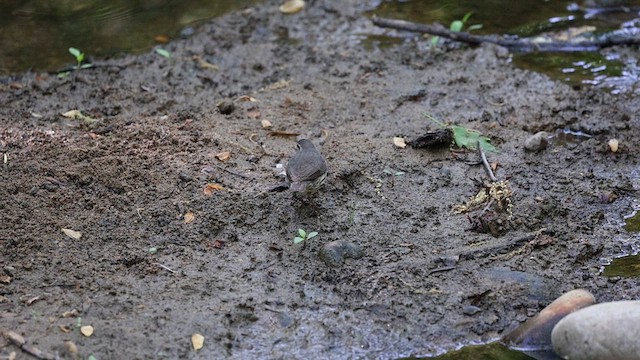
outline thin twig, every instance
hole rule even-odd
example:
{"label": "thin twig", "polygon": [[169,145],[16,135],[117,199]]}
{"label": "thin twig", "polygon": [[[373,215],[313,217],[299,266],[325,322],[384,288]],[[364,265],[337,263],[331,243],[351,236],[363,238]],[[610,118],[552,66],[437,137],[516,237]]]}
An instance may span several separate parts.
{"label": "thin twig", "polygon": [[168,267],[160,263],[153,263],[159,266],[172,273],[176,273],[177,272]]}
{"label": "thin twig", "polygon": [[219,169],[230,174],[246,179],[252,179],[251,177],[243,174],[238,173],[221,166],[217,164],[212,164],[215,166]]}
{"label": "thin twig", "polygon": [[488,162],[485,154],[482,147],[481,141],[478,141],[478,148],[483,165],[486,172],[488,176],[492,182],[496,182],[498,181],[493,172]]}

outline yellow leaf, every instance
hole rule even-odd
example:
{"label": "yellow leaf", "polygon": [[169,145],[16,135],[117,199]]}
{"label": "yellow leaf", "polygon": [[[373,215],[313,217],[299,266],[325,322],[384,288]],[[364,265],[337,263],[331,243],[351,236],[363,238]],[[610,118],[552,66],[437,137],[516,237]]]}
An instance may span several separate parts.
{"label": "yellow leaf", "polygon": [[80,239],[82,235],[81,232],[70,229],[64,228],[60,229],[68,236],[74,239]]}
{"label": "yellow leaf", "polygon": [[272,125],[270,121],[265,119],[264,118],[261,122],[262,127],[266,129],[270,128]]}
{"label": "yellow leaf", "polygon": [[94,330],[94,328],[90,325],[85,325],[87,326],[82,326],[80,329],[81,332],[84,336],[89,337],[93,334]]}
{"label": "yellow leaf", "polygon": [[200,334],[196,333],[194,333],[191,338],[192,344],[194,349],[197,350],[198,350],[202,348],[204,343],[204,336]]}
{"label": "yellow leaf", "polygon": [[187,224],[191,223],[195,218],[193,212],[189,211],[184,216],[184,223]]}

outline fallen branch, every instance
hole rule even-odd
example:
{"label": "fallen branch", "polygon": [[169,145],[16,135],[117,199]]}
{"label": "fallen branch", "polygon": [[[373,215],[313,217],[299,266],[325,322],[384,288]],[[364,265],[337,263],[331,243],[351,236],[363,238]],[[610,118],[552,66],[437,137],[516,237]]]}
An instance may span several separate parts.
{"label": "fallen branch", "polygon": [[623,45],[640,44],[640,28],[635,27],[618,30],[591,38],[581,38],[570,41],[554,41],[541,37],[532,38],[512,39],[502,37],[494,35],[476,35],[464,32],[454,32],[447,29],[439,24],[431,25],[415,23],[401,20],[373,17],[372,22],[377,26],[421,33],[425,33],[471,44],[492,43],[505,47],[514,52],[529,52],[538,51],[542,52],[563,51],[569,52],[578,51],[595,51],[600,49],[617,45]]}

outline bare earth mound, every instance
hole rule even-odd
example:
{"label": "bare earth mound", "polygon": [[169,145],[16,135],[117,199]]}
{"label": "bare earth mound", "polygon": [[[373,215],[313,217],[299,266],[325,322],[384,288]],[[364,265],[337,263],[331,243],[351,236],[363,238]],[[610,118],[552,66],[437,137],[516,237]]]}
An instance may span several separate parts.
{"label": "bare earth mound", "polygon": [[[514,69],[505,50],[490,46],[447,51],[425,51],[426,43],[419,38],[391,48],[366,50],[359,40],[374,29],[358,4],[315,1],[298,15],[282,16],[275,1],[212,21],[192,37],[170,44],[171,59],[152,54],[106,61],[66,78],[32,74],[0,79],[0,151],[9,157],[0,174],[0,239],[3,282],[0,286],[0,329],[18,332],[40,350],[73,359],[63,342],[73,340],[82,359],[92,354],[98,359],[201,358],[383,358],[433,354],[466,343],[491,340],[531,316],[566,290],[586,287],[600,301],[638,298],[640,292],[634,280],[601,277],[600,260],[631,250],[619,220],[630,211],[636,188],[640,125],[638,99],[586,88],[577,90],[537,74]],[[394,135],[412,139],[436,127],[423,113],[488,134],[501,153],[488,153],[490,163],[497,163],[496,177],[509,181],[512,217],[475,222],[472,216],[452,211],[480,191],[486,176],[475,151],[400,149],[392,145]],[[275,164],[285,163],[295,149],[295,137],[273,135],[271,131],[299,133],[317,143],[331,171],[313,206],[294,201],[290,192],[268,192],[284,180],[276,175]],[[564,128],[591,134],[592,138],[553,144],[538,153],[525,152],[523,142],[534,133]],[[329,266],[317,256],[322,246],[337,239],[361,245],[365,256]],[[299,228],[320,233],[304,247],[291,243]],[[60,115],[74,108],[99,121],[93,125]],[[204,347],[196,353],[190,342],[193,333],[204,335]],[[224,99],[237,100],[226,116],[215,106]],[[23,352],[4,340],[0,355]],[[85,338],[76,325],[93,325],[94,335]],[[621,150],[612,154],[606,142],[618,138]],[[81,232],[79,240],[66,235],[62,228]],[[270,121],[272,129],[263,128],[262,120]],[[215,156],[229,151],[223,162]]]}

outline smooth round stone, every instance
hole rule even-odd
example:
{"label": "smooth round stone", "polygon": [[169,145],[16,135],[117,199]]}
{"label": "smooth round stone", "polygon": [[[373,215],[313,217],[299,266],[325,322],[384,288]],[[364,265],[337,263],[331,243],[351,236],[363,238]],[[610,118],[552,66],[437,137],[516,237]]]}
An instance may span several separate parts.
{"label": "smooth round stone", "polygon": [[640,359],[640,301],[619,301],[594,305],[575,312],[565,317],[554,327],[551,337],[554,351],[564,359],[581,360],[610,359],[623,360]]}
{"label": "smooth round stone", "polygon": [[546,148],[549,142],[548,139],[549,134],[545,132],[538,132],[527,139],[524,144],[525,150],[533,152],[537,152]]}
{"label": "smooth round stone", "polygon": [[568,292],[559,297],[541,311],[537,315],[515,329],[503,336],[500,341],[510,348],[524,351],[530,350],[552,349],[551,333],[553,328],[557,324],[567,315],[580,309],[588,307],[595,303],[595,299],[593,295],[587,291],[582,289],[577,289]]}

